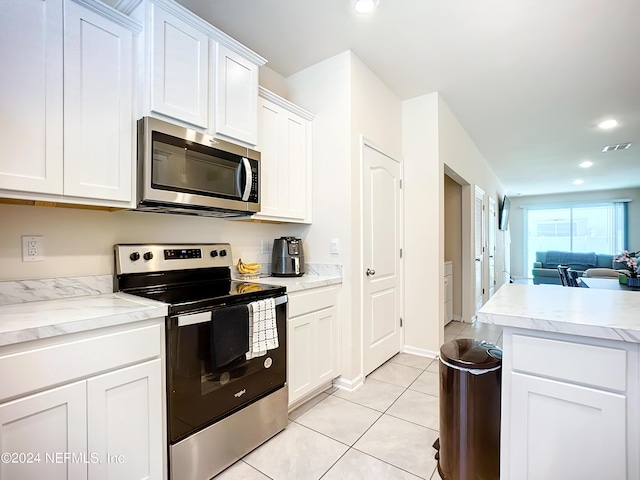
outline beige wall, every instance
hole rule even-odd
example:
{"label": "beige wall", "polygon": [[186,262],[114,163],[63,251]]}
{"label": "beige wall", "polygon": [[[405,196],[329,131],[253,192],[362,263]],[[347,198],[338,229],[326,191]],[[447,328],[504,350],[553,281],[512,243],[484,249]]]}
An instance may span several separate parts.
{"label": "beige wall", "polygon": [[[366,137],[389,154],[400,158],[402,132],[401,101],[350,51],[334,56],[286,79],[291,101],[315,114],[313,147],[314,165],[313,224],[308,231],[307,240],[315,260],[320,263],[343,263],[344,284],[342,290],[342,368],[345,386],[362,381],[362,341],[361,280],[360,276],[361,236],[361,158],[361,136]],[[330,240],[339,239],[340,253],[336,255],[329,252]]]}
{"label": "beige wall", "polygon": [[[405,309],[407,350],[427,354],[436,354],[443,339],[443,333],[439,326],[439,319],[443,316],[444,289],[442,281],[445,255],[445,198],[444,177],[445,169],[462,186],[462,239],[463,251],[461,261],[461,313],[463,321],[471,321],[475,314],[474,297],[474,267],[473,255],[469,248],[473,243],[474,236],[473,207],[473,185],[477,185],[484,190],[486,205],[490,196],[497,200],[504,191],[497,178],[482,155],[448,106],[437,92],[403,102],[403,150],[405,165],[405,230],[407,254],[405,260]],[[497,257],[504,256],[505,235],[498,233],[496,240]],[[503,262],[496,262],[496,270],[501,271],[504,267]],[[498,287],[504,278],[497,274]],[[484,274],[488,282],[488,268]]]}
{"label": "beige wall", "polygon": [[[179,243],[228,242],[232,244],[234,261],[239,257],[249,262],[270,263],[269,255],[260,253],[262,238],[270,241],[283,235],[305,237],[309,226],[266,224],[233,221],[221,219],[122,211],[115,212],[62,208],[54,208],[0,204],[0,216],[2,227],[0,238],[0,280],[34,279],[60,277],[113,274],[113,244],[118,243]],[[21,235],[44,235],[44,262],[21,262]]]}
{"label": "beige wall", "polygon": [[[509,227],[512,241],[511,250],[511,271],[513,276],[517,278],[530,277],[532,265],[525,265],[526,252],[524,252],[525,244],[522,206],[548,204],[565,204],[598,201],[611,201],[624,199],[631,200],[628,205],[628,227],[629,249],[640,250],[640,199],[640,188],[632,189],[606,190],[600,191],[534,196],[510,197],[512,202],[510,214]],[[616,252],[596,252],[600,253],[618,253]]]}

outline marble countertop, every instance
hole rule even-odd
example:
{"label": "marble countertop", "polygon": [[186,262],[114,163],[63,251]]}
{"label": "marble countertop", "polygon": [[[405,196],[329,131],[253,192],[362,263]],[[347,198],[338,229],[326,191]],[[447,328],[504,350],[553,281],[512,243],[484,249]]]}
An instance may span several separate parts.
{"label": "marble countertop", "polygon": [[270,276],[262,277],[251,281],[264,284],[285,286],[288,293],[314,288],[342,283],[342,277],[337,276],[315,275],[308,275],[306,274],[300,277],[274,277]]}
{"label": "marble countertop", "polygon": [[505,284],[496,293],[478,312],[478,321],[504,326],[622,341],[640,343],[640,292],[585,288],[572,288],[555,285],[535,285]]}
{"label": "marble countertop", "polygon": [[148,319],[167,316],[167,304],[122,293],[107,293],[109,294],[92,295],[19,303],[0,306],[0,346],[37,339],[72,333]]}

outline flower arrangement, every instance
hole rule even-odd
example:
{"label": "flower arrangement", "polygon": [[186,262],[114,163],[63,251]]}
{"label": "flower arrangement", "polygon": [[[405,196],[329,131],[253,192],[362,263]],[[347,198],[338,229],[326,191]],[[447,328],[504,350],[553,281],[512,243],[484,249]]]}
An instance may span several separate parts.
{"label": "flower arrangement", "polygon": [[629,276],[632,278],[638,278],[638,256],[640,253],[640,251],[635,252],[631,252],[624,250],[621,255],[614,257],[614,262],[625,263],[629,272]]}

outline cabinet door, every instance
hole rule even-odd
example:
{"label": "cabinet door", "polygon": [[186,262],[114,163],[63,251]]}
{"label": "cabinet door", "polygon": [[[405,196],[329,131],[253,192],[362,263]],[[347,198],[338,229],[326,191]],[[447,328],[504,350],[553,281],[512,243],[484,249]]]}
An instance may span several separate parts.
{"label": "cabinet door", "polygon": [[203,128],[208,128],[208,47],[208,38],[195,28],[155,5],[152,5],[152,49],[151,110]]}
{"label": "cabinet door", "polygon": [[315,335],[316,340],[315,344],[316,378],[316,385],[331,381],[339,375],[340,347],[339,336],[337,321],[336,309],[333,307],[315,313],[316,332]]}
{"label": "cabinet door", "polygon": [[[80,382],[49,390],[0,405],[0,443],[3,453],[36,455],[40,457],[23,456],[24,462],[17,458],[15,463],[6,462],[4,456],[0,466],[0,479],[28,479],[71,480],[87,478],[87,465],[92,459],[87,453],[86,394],[86,382]],[[34,463],[26,463],[31,459]]]}
{"label": "cabinet door", "polygon": [[89,434],[88,447],[90,452],[97,452],[99,457],[106,459],[101,464],[89,464],[89,478],[94,479],[131,479],[162,479],[163,452],[164,446],[162,403],[164,395],[161,378],[162,368],[160,359],[151,361],[102,375],[88,380],[88,428]]}
{"label": "cabinet door", "polygon": [[258,66],[223,45],[216,43],[216,82],[214,107],[215,113],[215,132],[252,145],[257,145],[257,111],[258,89]]}
{"label": "cabinet door", "polygon": [[309,167],[308,140],[310,125],[307,120],[264,98],[259,98],[259,124],[258,145],[261,151],[261,210],[256,218],[265,217],[288,219],[294,221],[307,221],[309,190],[308,172]]}
{"label": "cabinet door", "polygon": [[133,67],[133,33],[125,27],[81,6],[73,1],[67,0],[65,4],[64,55],[65,74],[64,79],[64,127],[65,131],[64,150],[64,195],[130,202],[132,195],[132,164],[134,160]]}
{"label": "cabinet door", "polygon": [[0,76],[0,140],[2,147],[0,158],[0,188],[21,191],[54,194],[62,194],[63,182],[63,127],[61,122],[63,111],[63,85],[62,0],[22,0],[3,4],[0,20]]}
{"label": "cabinet door", "polygon": [[311,391],[316,387],[315,378],[315,335],[314,314],[312,313],[290,319],[288,323],[287,340],[288,338],[287,361],[287,380],[289,392],[289,404],[293,403]]}
{"label": "cabinet door", "polygon": [[261,152],[260,167],[260,212],[259,216],[282,216],[283,195],[287,195],[281,184],[281,175],[285,169],[282,163],[281,147],[282,139],[280,132],[280,121],[282,114],[282,108],[260,97],[258,100],[259,116],[258,139],[258,146]]}
{"label": "cabinet door", "polygon": [[627,478],[626,411],[626,398],[622,395],[526,375],[513,373],[511,383],[510,417],[512,426],[508,461],[509,472],[502,472],[505,478],[536,480],[567,480]]}

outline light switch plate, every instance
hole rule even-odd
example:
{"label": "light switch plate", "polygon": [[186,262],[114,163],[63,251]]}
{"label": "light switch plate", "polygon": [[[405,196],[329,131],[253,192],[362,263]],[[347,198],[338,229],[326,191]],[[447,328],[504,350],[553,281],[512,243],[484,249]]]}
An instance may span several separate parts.
{"label": "light switch plate", "polygon": [[32,262],[43,261],[44,257],[43,244],[43,236],[22,236],[22,252],[23,262]]}
{"label": "light switch plate", "polygon": [[339,254],[340,252],[339,243],[339,239],[337,238],[333,238],[335,239],[331,239],[330,244],[330,253],[333,254]]}

